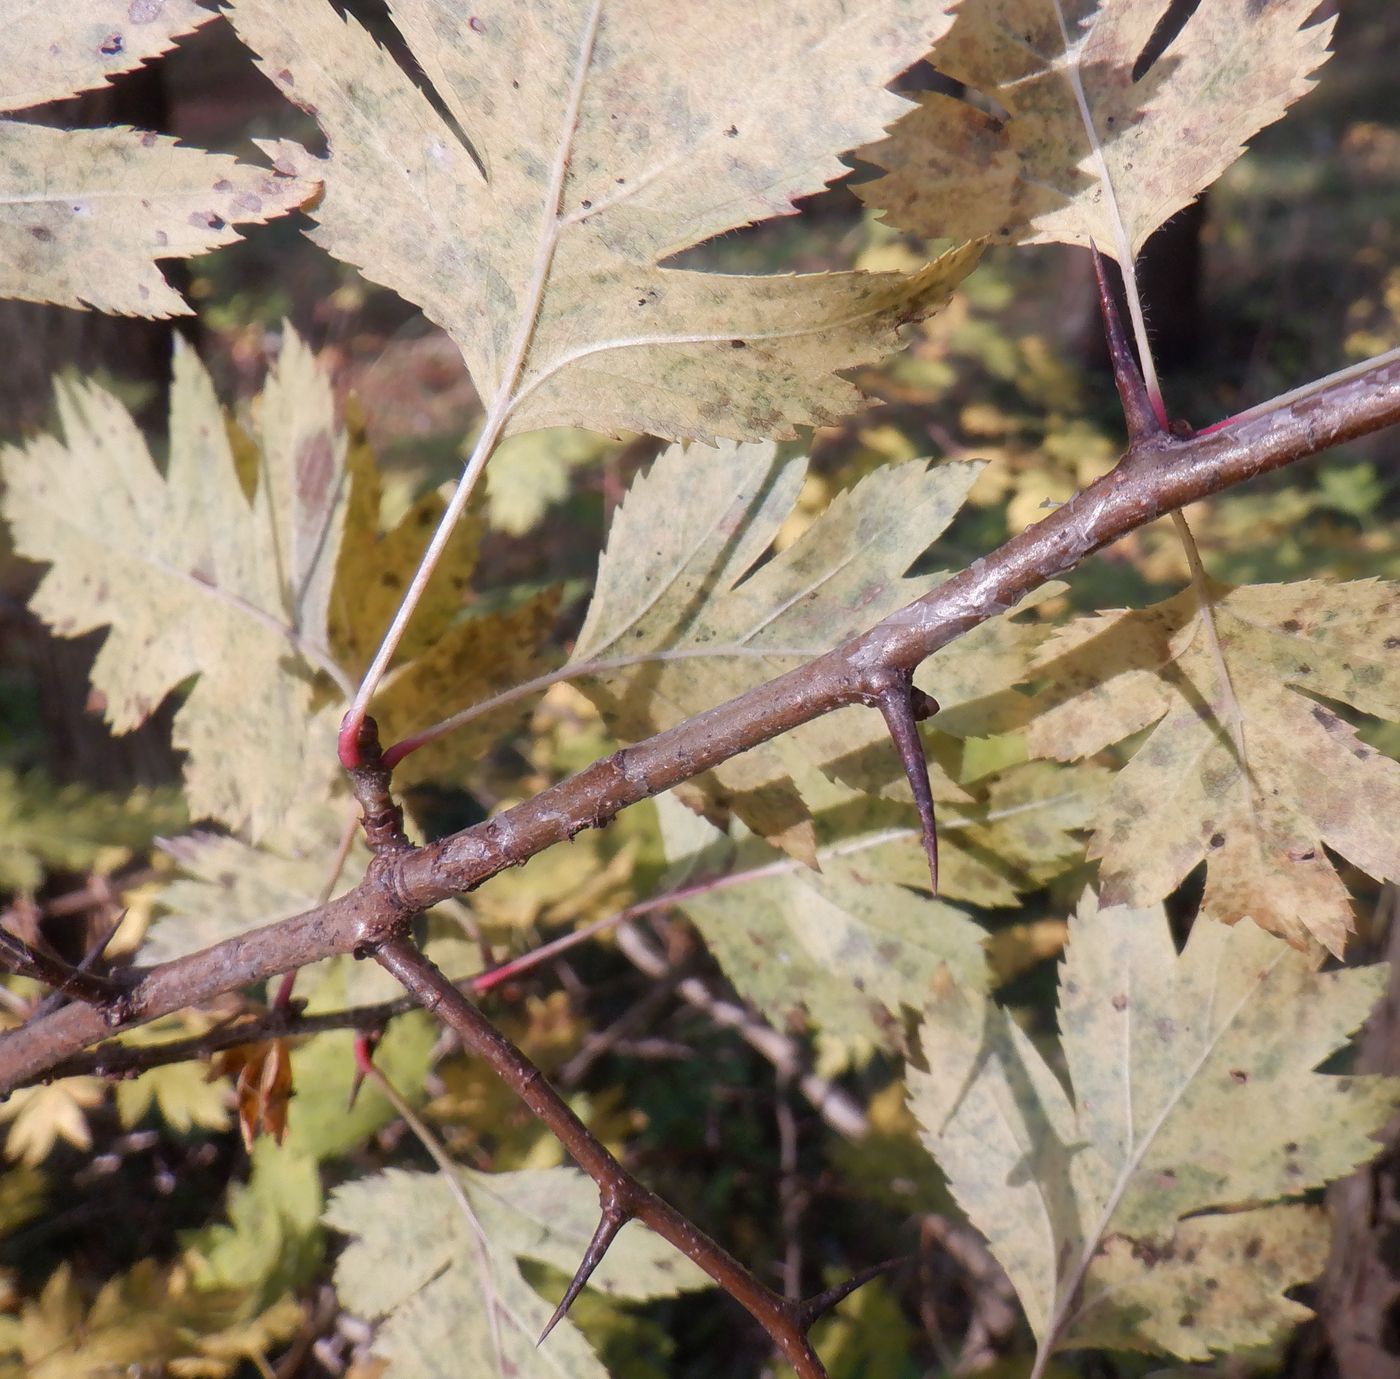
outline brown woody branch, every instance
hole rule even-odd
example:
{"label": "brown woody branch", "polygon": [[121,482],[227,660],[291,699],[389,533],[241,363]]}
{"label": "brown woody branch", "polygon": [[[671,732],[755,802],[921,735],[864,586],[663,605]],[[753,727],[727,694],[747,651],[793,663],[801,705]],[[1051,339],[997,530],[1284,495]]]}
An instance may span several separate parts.
{"label": "brown woody branch", "polygon": [[[625,1222],[638,1219],[686,1254],[760,1322],[800,1379],[822,1379],[824,1371],[806,1337],[813,1320],[865,1277],[805,1303],[780,1297],[672,1207],[630,1176],[528,1061],[408,939],[411,916],[590,826],[602,826],[623,809],[835,708],[861,702],[881,708],[915,791],[935,885],[937,858],[926,772],[912,724],[923,706],[912,700],[912,672],[921,660],[1119,537],[1185,504],[1400,419],[1400,365],[1391,363],[1334,384],[1273,411],[1192,438],[1132,425],[1129,447],[1113,471],[1039,523],[839,649],[634,747],[623,749],[491,821],[420,849],[408,844],[369,719],[351,775],[374,855],[363,883],[341,899],[152,970],[128,973],[121,992],[103,991],[97,1007],[72,1005],[33,1021],[0,1041],[0,1092],[52,1072],[67,1056],[97,1041],[112,1024],[141,1022],[336,953],[374,956],[424,1008],[437,1014],[513,1089],[600,1187],[600,1225],[545,1334],[565,1312]],[[75,973],[65,965],[61,983],[72,989]],[[35,955],[27,949],[11,956],[32,965]],[[1114,358],[1121,385],[1129,370]]]}
{"label": "brown woody branch", "polygon": [[[334,901],[152,969],[134,969],[124,983],[128,1023],[141,1023],[336,954],[372,951],[416,913],[465,891],[588,827],[603,826],[625,807],[662,792],[790,729],[840,707],[879,698],[893,671],[911,671],[928,656],[1121,537],[1185,505],[1400,421],[1400,363],[1391,362],[1338,382],[1285,407],[1185,439],[1161,432],[1132,444],[1114,469],[1036,524],[840,648],[634,746],[623,749],[483,824],[421,848],[377,854],[360,886]],[[74,1003],[0,1038],[0,1093],[42,1078],[65,1058],[111,1034],[101,1011]]]}
{"label": "brown woody branch", "polygon": [[531,1112],[550,1129],[600,1189],[600,1222],[579,1268],[544,1331],[546,1336],[567,1310],[622,1227],[631,1219],[641,1222],[686,1255],[760,1322],[800,1379],[824,1379],[825,1372],[806,1338],[808,1329],[823,1309],[823,1299],[814,1299],[810,1306],[787,1299],[770,1289],[688,1219],[630,1175],[546,1081],[541,1071],[478,1010],[408,938],[400,936],[384,940],[374,956],[422,1005],[454,1030],[466,1048],[483,1059],[502,1080],[514,1089]]}
{"label": "brown woody branch", "polygon": [[30,978],[53,988],[55,994],[69,995],[100,1010],[105,1023],[110,1027],[121,1024],[126,1017],[123,988],[108,977],[91,973],[29,944],[8,930],[0,927],[0,967],[14,974]]}

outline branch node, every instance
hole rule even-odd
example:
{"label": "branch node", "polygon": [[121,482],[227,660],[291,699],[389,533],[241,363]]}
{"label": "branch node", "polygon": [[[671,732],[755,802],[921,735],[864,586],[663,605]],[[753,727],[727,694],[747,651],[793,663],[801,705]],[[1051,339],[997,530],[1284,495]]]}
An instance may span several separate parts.
{"label": "branch node", "polygon": [[403,809],[393,800],[390,788],[392,771],[385,762],[379,739],[376,719],[367,715],[359,724],[354,741],[353,764],[347,768],[353,792],[362,809],[362,821],[367,844],[375,855],[408,851],[413,849],[404,829]]}
{"label": "branch node", "polygon": [[937,701],[912,685],[912,671],[883,667],[871,677],[864,701],[880,709],[909,783],[920,819],[922,838],[934,896],[939,889],[938,838],[934,804],[927,761],[916,723],[939,711]]}
{"label": "branch node", "polygon": [[1139,364],[1132,352],[1108,277],[1104,258],[1092,240],[1089,246],[1114,378],[1126,421],[1130,449],[1135,449],[1144,442],[1156,442],[1167,434],[1155,411]]}
{"label": "branch node", "polygon": [[134,1013],[133,1005],[130,995],[123,991],[110,998],[100,1007],[103,1019],[109,1029],[117,1029],[131,1019]]}
{"label": "branch node", "polygon": [[600,1187],[601,1215],[599,1223],[579,1265],[563,1296],[538,1338],[537,1345],[542,1344],[558,1323],[565,1316],[621,1229],[632,1216],[617,1185],[609,1183]]}

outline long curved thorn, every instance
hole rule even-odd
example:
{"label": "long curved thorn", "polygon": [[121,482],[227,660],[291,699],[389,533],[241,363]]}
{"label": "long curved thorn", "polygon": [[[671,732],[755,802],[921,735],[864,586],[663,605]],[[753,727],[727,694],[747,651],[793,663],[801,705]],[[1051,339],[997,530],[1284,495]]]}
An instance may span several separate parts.
{"label": "long curved thorn", "polygon": [[1125,417],[1130,445],[1145,439],[1162,435],[1165,429],[1154,408],[1140,366],[1131,349],[1108,277],[1104,260],[1096,245],[1091,240],[1090,249],[1100,305],[1115,382]]}
{"label": "long curved thorn", "polygon": [[599,1223],[579,1265],[564,1294],[539,1336],[537,1346],[543,1343],[560,1320],[564,1317],[598,1265],[621,1229],[631,1217],[631,1213],[613,1196],[604,1201]]}
{"label": "long curved thorn", "polygon": [[934,895],[938,894],[939,878],[937,827],[929,773],[923,745],[916,726],[917,720],[928,717],[939,708],[936,701],[913,686],[911,672],[897,672],[875,693],[874,698],[882,714],[911,788],[920,820],[923,843]]}

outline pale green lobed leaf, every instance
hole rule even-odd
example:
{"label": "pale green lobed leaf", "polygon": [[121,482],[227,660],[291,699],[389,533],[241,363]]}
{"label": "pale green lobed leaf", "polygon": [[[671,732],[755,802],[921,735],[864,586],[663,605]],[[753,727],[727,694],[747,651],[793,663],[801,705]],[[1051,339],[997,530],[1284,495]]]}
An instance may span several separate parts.
{"label": "pale green lobed leaf", "polygon": [[[1314,71],[1326,60],[1334,19],[1301,28],[1317,8],[1315,0],[1215,0],[1196,9],[1162,56],[1134,80],[1135,67],[1165,7],[1154,0],[986,0],[960,8],[956,23],[932,57],[939,71],[1004,109],[1004,119],[946,93],[930,93],[885,139],[861,152],[888,174],[857,189],[892,224],[932,237],[1096,244],[1107,254],[1135,256],[1152,232],[1190,202],[1240,156],[1248,140],[1312,87]],[[1080,91],[1094,128],[1091,140],[1079,101]]]}
{"label": "pale green lobed leaf", "polygon": [[972,990],[987,989],[986,931],[957,908],[906,889],[892,878],[874,879],[851,844],[827,846],[818,853],[819,873],[749,837],[734,845],[716,829],[669,799],[658,803],[668,857],[677,865],[688,856],[703,873],[725,873],[712,889],[676,902],[705,938],[706,944],[740,995],[781,1028],[798,1012],[832,1041],[848,1047],[887,1043],[890,1022],[905,1006],[921,1008],[953,982]]}
{"label": "pale green lobed leaf", "polygon": [[175,138],[123,127],[67,130],[0,120],[0,296],[143,317],[190,315],[192,310],[156,267],[157,260],[192,257],[238,241],[237,224],[258,224],[297,209],[313,195],[316,186],[285,171],[242,163],[234,158],[181,145]]}
{"label": "pale green lobed leaf", "polygon": [[1362,742],[1351,727],[1313,696],[1325,696],[1374,715],[1400,719],[1400,644],[1390,633],[1400,620],[1400,585],[1367,579],[1341,585],[1315,581],[1288,585],[1210,586],[1215,624],[1233,695],[1242,712],[1244,770],[1226,725],[1228,702],[1191,592],[1142,610],[1104,614],[1072,623],[1045,646],[1036,669],[1050,681],[1026,734],[1033,753],[1064,759],[1086,757],[1144,728],[1152,729],[1114,781],[1096,820],[1090,855],[1101,859],[1105,899],[1143,905],[1166,895],[1203,859],[1207,867],[1203,914],[1229,922],[1245,916],[1295,942],[1341,953],[1351,926],[1350,901],[1323,843],[1380,880],[1400,876],[1400,840],[1389,823],[1400,809],[1400,765]]}
{"label": "pale green lobed leaf", "polygon": [[[340,836],[350,817],[349,801],[328,802],[322,799],[297,805],[285,817],[276,837],[254,844],[242,838],[197,832],[166,841],[163,848],[178,864],[182,874],[163,886],[157,901],[163,914],[152,926],[142,951],[143,962],[162,963],[315,907],[324,892]],[[333,895],[349,888],[367,867],[370,857],[357,830]]]}
{"label": "pale green lobed leaf", "polygon": [[[611,729],[627,741],[643,739],[829,649],[932,588],[938,576],[909,578],[904,574],[952,520],[981,466],[950,461],[930,467],[921,461],[882,467],[836,498],[799,539],[764,564],[758,563],[796,499],[805,467],[802,461],[782,459],[772,446],[721,444],[716,451],[673,446],[636,482],[613,521],[588,614],[570,662],[581,671],[594,662],[637,657],[638,664],[603,665],[580,685],[599,705]],[[723,797],[752,828],[789,850],[809,857],[814,844],[810,821],[791,787],[785,751],[820,766],[885,734],[878,712],[853,709],[795,730],[784,747],[764,746],[735,758],[692,789]]]}
{"label": "pale green lobed leaf", "polygon": [[[1376,1152],[1374,1136],[1400,1101],[1395,1078],[1322,1076],[1313,1070],[1344,1044],[1384,989],[1384,966],[1317,974],[1305,956],[1247,921],[1230,928],[1199,919],[1178,955],[1163,910],[1099,907],[1089,895],[1072,921],[1061,981],[1060,1023],[1070,1096],[1016,1024],[974,993],[957,992],[928,1007],[920,1040],[930,1071],[910,1074],[911,1105],[956,1197],[1011,1277],[1044,1354],[1062,1343],[1121,1344],[1188,1355],[1259,1342],[1299,1315],[1281,1291],[1315,1274],[1325,1252],[1304,1217],[1256,1214],[1249,1224],[1235,1210],[1299,1195],[1347,1172]],[[1261,1271],[1195,1321],[1165,1302],[1208,1292],[1218,1265],[1258,1253]]]}
{"label": "pale green lobed leaf", "polygon": [[[269,832],[328,767],[309,754],[324,744],[310,728],[313,672],[330,666],[320,592],[332,566],[340,519],[339,454],[329,420],[329,384],[288,333],[287,360],[274,366],[269,385],[275,395],[285,371],[295,371],[304,421],[295,439],[284,424],[263,436],[261,484],[251,505],[243,492],[210,378],[190,350],[177,341],[171,394],[169,459],[162,475],[128,411],[111,395],[92,383],[60,382],[57,409],[64,440],[43,436],[0,453],[7,488],[3,506],[19,553],[51,565],[30,603],[35,612],[64,637],[109,628],[90,677],[115,732],[128,731],[145,720],[171,691],[197,676],[174,720],[174,744],[187,754],[185,777],[190,813],[259,835]],[[274,504],[278,484],[304,490],[298,503]],[[305,534],[314,529],[321,545],[307,555]]]}
{"label": "pale green lobed leaf", "polygon": [[0,33],[4,39],[6,62],[0,69],[0,111],[16,111],[105,85],[110,79],[168,51],[179,37],[217,18],[216,12],[200,6],[193,0],[87,0],[75,5],[51,5],[28,0],[0,0]]}
{"label": "pale green lobed leaf", "polygon": [[[535,1344],[552,1308],[520,1275],[518,1260],[535,1260],[571,1274],[586,1248],[600,1213],[596,1185],[572,1168],[487,1174],[463,1168],[456,1171],[481,1236],[441,1175],[392,1170],[336,1190],[323,1220],[353,1238],[336,1263],[336,1287],[347,1306],[363,1315],[381,1319],[374,1349],[393,1363],[395,1373],[426,1379],[459,1375],[462,1355],[480,1356],[489,1369],[495,1344],[487,1309],[493,1307],[505,1361],[523,1379],[568,1376],[572,1379],[604,1379],[604,1370],[578,1330],[566,1317],[542,1347]],[[588,1284],[612,1296],[641,1300],[709,1285],[703,1273],[659,1238],[634,1225],[624,1228]]]}
{"label": "pale green lobed leaf", "polygon": [[926,1070],[912,1069],[907,1076],[910,1108],[924,1129],[924,1142],[945,1173],[954,1198],[984,1237],[1014,1286],[1033,1332],[1042,1337],[1050,1324],[1057,1288],[1056,1266],[1061,1253],[1082,1249],[1082,1210],[1069,1183],[1078,1148],[1073,1107],[1058,1081],[1023,1031],[979,994],[954,988],[928,1005],[919,1040]]}
{"label": "pale green lobed leaf", "polygon": [[342,19],[325,0],[237,0],[228,16],[279,90],[314,113],[330,145],[324,160],[285,142],[269,149],[278,163],[326,186],[313,214],[317,243],[424,309],[460,346],[479,394],[509,411],[508,432],[581,424],[601,432],[639,431],[670,438],[789,436],[795,426],[834,420],[856,405],[857,391],[834,375],[896,349],[900,325],[935,312],[977,260],[978,248],[965,245],[916,275],[843,273],[790,277],[732,277],[660,266],[669,256],[727,230],[794,211],[793,202],[844,174],[837,155],[878,134],[908,106],[883,86],[924,54],[951,21],[945,7],[912,0],[822,0],[795,10],[723,0],[700,7],[669,7],[661,24],[646,7],[559,0],[493,6],[470,16],[444,0],[399,0],[393,19],[450,121],[354,19]]}

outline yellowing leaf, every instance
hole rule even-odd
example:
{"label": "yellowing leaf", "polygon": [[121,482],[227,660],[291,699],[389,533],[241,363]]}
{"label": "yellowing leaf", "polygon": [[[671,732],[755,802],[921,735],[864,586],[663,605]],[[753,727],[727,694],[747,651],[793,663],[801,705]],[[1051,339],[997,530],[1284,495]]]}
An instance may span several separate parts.
{"label": "yellowing leaf", "polygon": [[[264,222],[298,207],[313,193],[315,185],[274,169],[262,169],[183,145],[171,137],[125,128],[63,130],[5,119],[0,122],[0,295],[149,317],[189,314],[191,310],[155,267],[156,260],[192,257],[239,239],[233,225]],[[15,111],[105,84],[108,79],[166,51],[177,37],[215,18],[192,0],[86,0],[76,5],[38,5],[9,0],[0,8],[6,62],[0,76],[0,111]]]}
{"label": "yellowing leaf", "polygon": [[38,772],[21,775],[0,767],[0,890],[36,890],[49,869],[86,870],[102,856],[117,859],[128,849],[148,847],[156,833],[180,829],[185,821],[183,808],[174,790],[136,790],[125,800],[95,792],[76,784],[57,785]]}
{"label": "yellowing leaf", "polygon": [[0,7],[0,27],[6,43],[6,62],[0,72],[0,109],[8,111],[66,98],[79,92],[105,85],[113,76],[133,69],[170,49],[179,37],[216,18],[215,13],[190,0],[86,0],[79,6],[34,5],[26,0],[6,0]]}
{"label": "yellowing leaf", "polygon": [[[392,1171],[337,1189],[324,1218],[327,1224],[354,1237],[335,1266],[337,1294],[352,1311],[381,1320],[374,1347],[403,1379],[446,1379],[461,1372],[462,1356],[470,1356],[483,1373],[507,1372],[526,1379],[605,1379],[605,1372],[577,1329],[565,1318],[541,1347],[535,1344],[552,1308],[522,1277],[517,1260],[531,1260],[571,1274],[582,1257],[598,1219],[597,1187],[573,1169],[557,1169],[487,1174],[459,1168],[456,1183],[466,1206],[442,1175]],[[588,1286],[621,1298],[648,1299],[709,1285],[697,1268],[653,1234],[631,1224],[610,1248]]]}
{"label": "yellowing leaf", "polygon": [[[551,588],[529,597],[510,609],[465,617],[440,634],[431,647],[387,680],[372,704],[385,744],[401,740],[427,725],[439,722],[466,705],[478,704],[533,679],[546,668],[540,650],[557,621],[560,589]],[[405,758],[396,771],[396,780],[408,782],[423,778],[461,782],[495,741],[528,711],[528,701],[518,699],[483,714]]]}
{"label": "yellowing leaf", "polygon": [[492,526],[513,535],[523,535],[542,518],[549,507],[567,497],[571,470],[598,459],[605,447],[598,437],[574,428],[552,428],[515,437],[503,443],[493,455],[486,479]]}
{"label": "yellowing leaf", "polygon": [[83,1151],[91,1147],[92,1140],[85,1113],[105,1101],[106,1090],[101,1080],[95,1077],[81,1076],[62,1079],[53,1083],[16,1090],[0,1107],[0,1123],[9,1123],[4,1147],[7,1157],[35,1167],[44,1161],[60,1139]]}
{"label": "yellowing leaf", "polygon": [[313,239],[419,306],[459,344],[480,396],[508,416],[509,433],[567,424],[680,438],[786,436],[795,426],[832,420],[856,405],[856,389],[834,375],[895,349],[899,325],[933,313],[976,262],[976,247],[958,249],[916,275],[843,273],[797,277],[738,278],[660,266],[670,256],[728,230],[784,213],[844,171],[837,155],[886,128],[906,104],[882,87],[922,55],[951,22],[942,7],[917,0],[880,0],[853,10],[836,0],[791,7],[722,0],[655,13],[593,0],[525,0],[472,15],[445,0],[398,0],[391,15],[434,96],[430,99],[354,19],[342,19],[325,0],[238,0],[227,15],[279,90],[314,114],[330,145],[325,160],[287,143],[275,146],[276,162],[324,184]]}
{"label": "yellowing leaf", "polygon": [[1086,244],[1092,239],[1106,253],[1135,255],[1153,231],[1219,176],[1239,156],[1246,141],[1310,89],[1312,72],[1325,60],[1334,20],[1300,28],[1317,8],[1315,0],[1213,0],[1196,8],[1178,36],[1143,74],[1136,67],[1166,7],[1158,0],[982,0],[960,6],[957,22],[932,58],[939,71],[1001,108],[997,114],[943,93],[929,94],[888,138],[861,153],[889,174],[858,189],[892,224],[933,237]]}
{"label": "yellowing leaf", "polygon": [[[509,609],[475,614],[465,606],[484,525],[472,517],[455,526],[385,681],[371,704],[385,748],[456,713],[535,677],[545,669],[539,649],[555,625],[560,591],[549,589],[525,598]],[[379,531],[381,488],[373,458],[366,447],[356,444],[350,453],[351,488],[331,607],[329,641],[338,662],[359,675],[371,662],[381,634],[402,598],[446,505],[438,492],[430,492],[413,504],[391,531]],[[424,778],[459,782],[490,746],[528,710],[528,702],[519,700],[473,720],[405,758],[396,770],[396,781],[411,783]]]}
{"label": "yellowing leaf", "polygon": [[[389,531],[379,531],[382,487],[374,458],[366,444],[356,443],[348,455],[351,483],[344,533],[330,611],[329,643],[338,661],[354,674],[362,674],[372,660],[383,630],[397,608],[446,506],[436,490],[421,496]],[[480,521],[468,518],[455,527],[398,651],[397,665],[431,648],[460,613],[476,564],[482,529]],[[394,739],[380,734],[384,746]]]}
{"label": "yellowing leaf", "polygon": [[[1152,730],[1114,781],[1097,816],[1089,855],[1101,858],[1105,900],[1143,905],[1167,895],[1200,860],[1207,862],[1203,915],[1230,923],[1244,916],[1300,945],[1316,942],[1339,954],[1352,924],[1347,894],[1323,843],[1377,878],[1400,877],[1400,838],[1391,822],[1400,815],[1400,766],[1369,747],[1317,697],[1343,702],[1376,716],[1400,720],[1400,587],[1379,580],[1335,585],[1318,582],[1240,587],[1209,585],[1228,688],[1190,592],[1140,611],[1116,612],[1076,621],[1046,647],[1037,670],[1051,682],[1027,737],[1033,752],[1064,758],[1089,756],[1145,727]],[[1240,706],[1244,761],[1225,715],[1229,688]]]}
{"label": "yellowing leaf", "polygon": [[189,1241],[184,1260],[200,1289],[235,1289],[244,1294],[243,1315],[255,1315],[307,1281],[319,1262],[324,1244],[318,1221],[323,1204],[319,1167],[312,1157],[291,1144],[282,1146],[262,1138],[250,1151],[251,1168],[246,1182],[231,1185],[226,1206],[229,1223],[211,1225]]}
{"label": "yellowing leaf", "polygon": [[343,517],[343,444],[331,421],[329,382],[290,331],[264,394],[257,493],[250,505],[240,485],[209,377],[191,352],[177,342],[171,405],[169,462],[162,476],[126,409],[95,384],[63,383],[58,392],[64,442],[45,436],[0,453],[7,489],[3,506],[21,554],[53,564],[30,604],[57,631],[68,637],[109,626],[91,676],[116,732],[141,724],[183,680],[199,676],[175,718],[174,744],[187,753],[186,782],[191,813],[262,834],[275,826],[313,780],[326,778],[330,748],[309,728],[313,671],[335,669],[325,648],[325,605]]}
{"label": "yellowing leaf", "polygon": [[954,981],[973,990],[986,990],[985,931],[955,907],[918,895],[891,881],[867,879],[837,845],[819,852],[819,873],[750,839],[732,851],[719,831],[670,802],[658,802],[663,831],[673,861],[689,856],[707,873],[723,862],[723,873],[710,889],[678,901],[739,993],[780,1027],[799,1011],[833,1040],[849,1046],[886,1042],[889,1017],[905,1006],[921,1008]]}
{"label": "yellowing leaf", "polygon": [[[804,462],[780,457],[771,445],[720,445],[717,452],[672,446],[633,486],[613,520],[589,610],[571,659],[575,667],[597,666],[582,688],[598,703],[613,731],[626,740],[643,739],[829,649],[932,587],[939,577],[906,578],[904,574],[952,519],[979,469],[975,463],[908,463],[880,468],[835,500],[790,547],[759,565],[801,490]],[[782,753],[791,750],[820,765],[884,732],[878,712],[854,707],[799,729],[781,750],[770,745],[745,753],[715,771],[708,791],[719,794],[757,831],[803,856],[813,845],[810,823],[790,787]]]}
{"label": "yellowing leaf", "polygon": [[232,1374],[239,1364],[291,1335],[303,1319],[302,1308],[290,1298],[250,1321],[240,1319],[239,1294],[225,1290],[204,1291],[192,1286],[189,1271],[182,1266],[165,1269],[146,1259],[126,1274],[108,1280],[88,1305],[66,1264],[51,1275],[37,1301],[25,1304],[4,1343],[20,1359],[25,1379],[108,1379],[117,1374],[159,1369],[191,1379],[198,1375],[216,1379]]}
{"label": "yellowing leaf", "polygon": [[[1324,1076],[1314,1072],[1362,1021],[1386,983],[1384,967],[1316,974],[1305,956],[1246,921],[1231,928],[1199,921],[1178,956],[1162,909],[1099,908],[1089,896],[1072,922],[1061,982],[1060,1017],[1069,1093],[1017,1024],[973,992],[951,992],[926,1011],[920,1042],[928,1071],[910,1073],[911,1105],[955,1195],[1010,1276],[1044,1356],[1059,1345],[1105,1345],[1204,1357],[1211,1351],[1261,1343],[1301,1314],[1281,1290],[1316,1274],[1326,1257],[1325,1233],[1311,1207],[1260,1205],[1304,1193],[1374,1155],[1374,1136],[1400,1098],[1396,1079]],[[1224,1296],[1197,1311],[1177,1304],[1211,1293],[1213,1283]]]}

